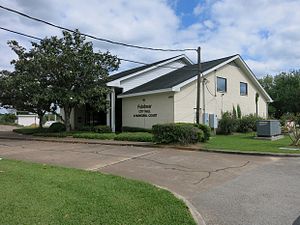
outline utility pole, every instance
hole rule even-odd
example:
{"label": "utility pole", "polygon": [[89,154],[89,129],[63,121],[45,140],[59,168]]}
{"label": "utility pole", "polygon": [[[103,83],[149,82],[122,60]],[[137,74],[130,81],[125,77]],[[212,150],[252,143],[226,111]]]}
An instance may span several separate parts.
{"label": "utility pole", "polygon": [[202,123],[200,122],[201,114],[200,103],[201,83],[201,78],[202,80],[201,73],[201,49],[199,46],[197,50],[198,58],[198,65],[197,82],[197,88],[196,105],[196,123],[198,124]]}
{"label": "utility pole", "polygon": [[205,84],[206,86],[205,82],[206,80],[204,78],[203,74],[200,73],[200,76],[202,84],[202,98],[203,100],[202,105],[202,109],[201,114],[202,112],[203,117],[199,117],[202,118],[202,123],[205,124],[205,123],[204,119],[206,110],[205,103]]}

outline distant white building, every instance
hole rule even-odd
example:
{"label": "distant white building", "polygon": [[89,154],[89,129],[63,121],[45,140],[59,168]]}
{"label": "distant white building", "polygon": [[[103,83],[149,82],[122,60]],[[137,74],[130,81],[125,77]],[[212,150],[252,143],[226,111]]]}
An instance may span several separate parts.
{"label": "distant white building", "polygon": [[37,114],[29,114],[27,115],[17,115],[17,124],[23,126],[30,126],[32,125],[39,126],[39,119]]}

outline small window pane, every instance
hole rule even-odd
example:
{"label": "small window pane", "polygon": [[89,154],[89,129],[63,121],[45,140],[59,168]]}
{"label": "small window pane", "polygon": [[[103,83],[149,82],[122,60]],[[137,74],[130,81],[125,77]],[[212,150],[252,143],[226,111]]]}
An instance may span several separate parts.
{"label": "small window pane", "polygon": [[248,90],[247,83],[240,82],[240,95],[247,95],[248,94]]}
{"label": "small window pane", "polygon": [[225,78],[217,77],[217,91],[220,92],[226,92],[227,90],[227,80]]}

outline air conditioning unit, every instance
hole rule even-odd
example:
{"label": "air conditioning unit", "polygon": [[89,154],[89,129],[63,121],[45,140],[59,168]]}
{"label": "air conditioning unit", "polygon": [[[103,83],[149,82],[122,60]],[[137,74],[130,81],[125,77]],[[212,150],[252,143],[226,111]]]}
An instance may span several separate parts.
{"label": "air conditioning unit", "polygon": [[281,135],[281,128],[280,121],[278,120],[264,120],[260,121],[257,121],[256,125],[257,127],[257,137],[269,137]]}

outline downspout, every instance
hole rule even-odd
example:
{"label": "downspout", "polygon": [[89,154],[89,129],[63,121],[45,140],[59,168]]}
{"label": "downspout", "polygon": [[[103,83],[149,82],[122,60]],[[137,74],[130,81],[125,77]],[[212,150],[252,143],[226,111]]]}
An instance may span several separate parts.
{"label": "downspout", "polygon": [[202,121],[203,125],[205,123],[204,119],[205,121],[205,116],[204,116],[206,112],[206,108],[205,103],[206,105],[205,100],[205,84],[206,86],[205,81],[206,81],[203,75],[202,76],[202,90],[203,104],[203,116]]}
{"label": "downspout", "polygon": [[270,102],[266,102],[266,119],[270,118],[269,117],[268,109],[269,107]]}
{"label": "downspout", "polygon": [[217,95],[217,80],[216,71],[218,70],[214,70],[214,82],[215,86],[214,84],[215,88],[215,98]]}

